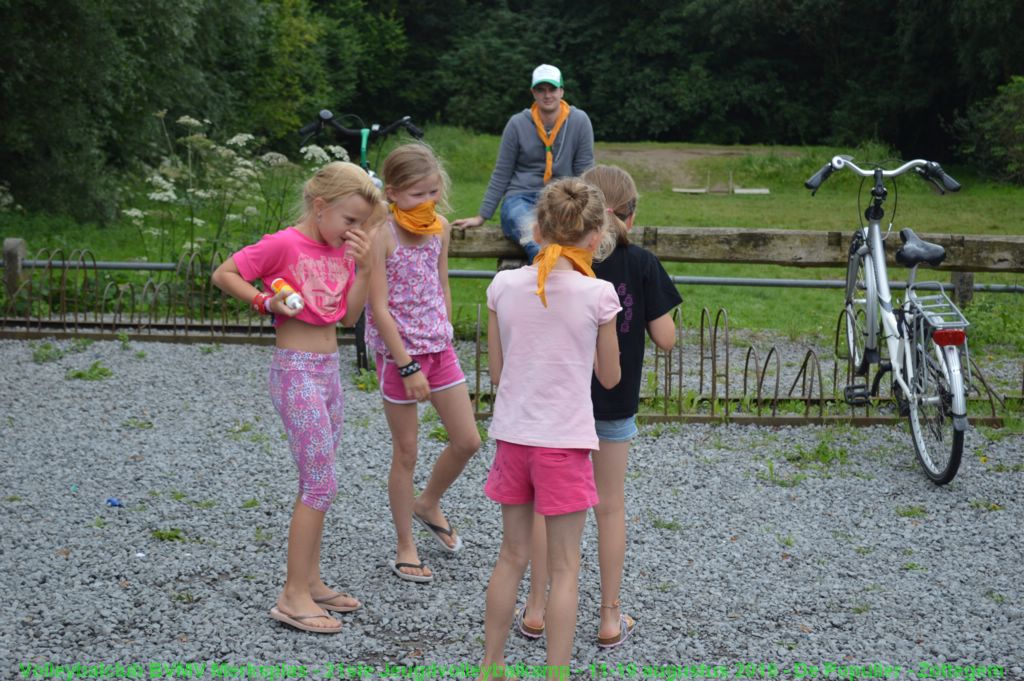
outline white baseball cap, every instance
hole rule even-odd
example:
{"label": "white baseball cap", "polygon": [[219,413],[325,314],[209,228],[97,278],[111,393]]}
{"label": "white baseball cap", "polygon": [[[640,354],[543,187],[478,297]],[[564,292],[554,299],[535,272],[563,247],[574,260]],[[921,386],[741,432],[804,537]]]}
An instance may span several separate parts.
{"label": "white baseball cap", "polygon": [[547,83],[557,88],[563,87],[562,80],[562,76],[560,71],[557,67],[547,64],[542,64],[535,68],[533,72],[531,89],[542,83]]}

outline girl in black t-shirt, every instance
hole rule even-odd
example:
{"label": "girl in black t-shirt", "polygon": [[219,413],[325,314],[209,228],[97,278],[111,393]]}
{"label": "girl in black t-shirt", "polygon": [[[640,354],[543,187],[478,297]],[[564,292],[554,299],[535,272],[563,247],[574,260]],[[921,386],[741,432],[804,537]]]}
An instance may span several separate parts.
{"label": "girl in black t-shirt", "polygon": [[[613,166],[599,165],[584,173],[583,180],[599,188],[604,194],[607,217],[617,233],[617,245],[611,256],[593,265],[596,276],[611,282],[615,286],[622,309],[615,321],[620,349],[621,381],[610,391],[594,381],[592,385],[592,398],[600,448],[591,454],[599,502],[594,509],[598,527],[602,601],[597,642],[601,648],[615,648],[627,639],[635,624],[632,618],[621,612],[619,599],[626,545],[624,486],[630,440],[637,435],[636,419],[647,334],[663,350],[672,349],[675,339],[675,326],[670,313],[681,301],[681,296],[655,255],[629,242],[628,235],[633,225],[638,195],[634,181],[626,171]],[[521,634],[532,639],[543,635],[546,585],[546,545],[542,523],[535,522],[531,564],[531,587],[526,605],[517,612],[516,623]]]}

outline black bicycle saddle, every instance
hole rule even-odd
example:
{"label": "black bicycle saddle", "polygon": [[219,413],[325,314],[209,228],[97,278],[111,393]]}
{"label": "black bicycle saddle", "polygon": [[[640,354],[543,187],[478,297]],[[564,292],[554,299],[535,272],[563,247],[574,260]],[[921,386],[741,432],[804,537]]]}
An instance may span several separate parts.
{"label": "black bicycle saddle", "polygon": [[895,252],[895,258],[898,263],[907,267],[912,267],[922,263],[926,263],[934,267],[942,263],[946,255],[944,247],[940,245],[922,240],[909,228],[900,229],[899,235],[903,245]]}

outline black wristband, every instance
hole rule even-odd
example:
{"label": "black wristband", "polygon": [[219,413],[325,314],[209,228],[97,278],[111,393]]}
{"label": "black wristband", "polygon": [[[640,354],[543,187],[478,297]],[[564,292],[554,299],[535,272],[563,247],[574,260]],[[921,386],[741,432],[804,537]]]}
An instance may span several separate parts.
{"label": "black wristband", "polygon": [[399,376],[403,378],[408,377],[420,371],[421,367],[416,360],[412,360],[410,363],[402,367],[398,367]]}

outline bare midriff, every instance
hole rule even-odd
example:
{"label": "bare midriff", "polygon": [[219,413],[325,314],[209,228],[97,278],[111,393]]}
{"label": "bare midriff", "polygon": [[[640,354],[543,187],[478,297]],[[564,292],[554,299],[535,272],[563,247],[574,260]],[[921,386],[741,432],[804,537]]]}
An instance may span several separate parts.
{"label": "bare midriff", "polygon": [[336,325],[316,326],[293,318],[285,321],[276,329],[276,347],[305,352],[328,354],[336,352],[338,348]]}

